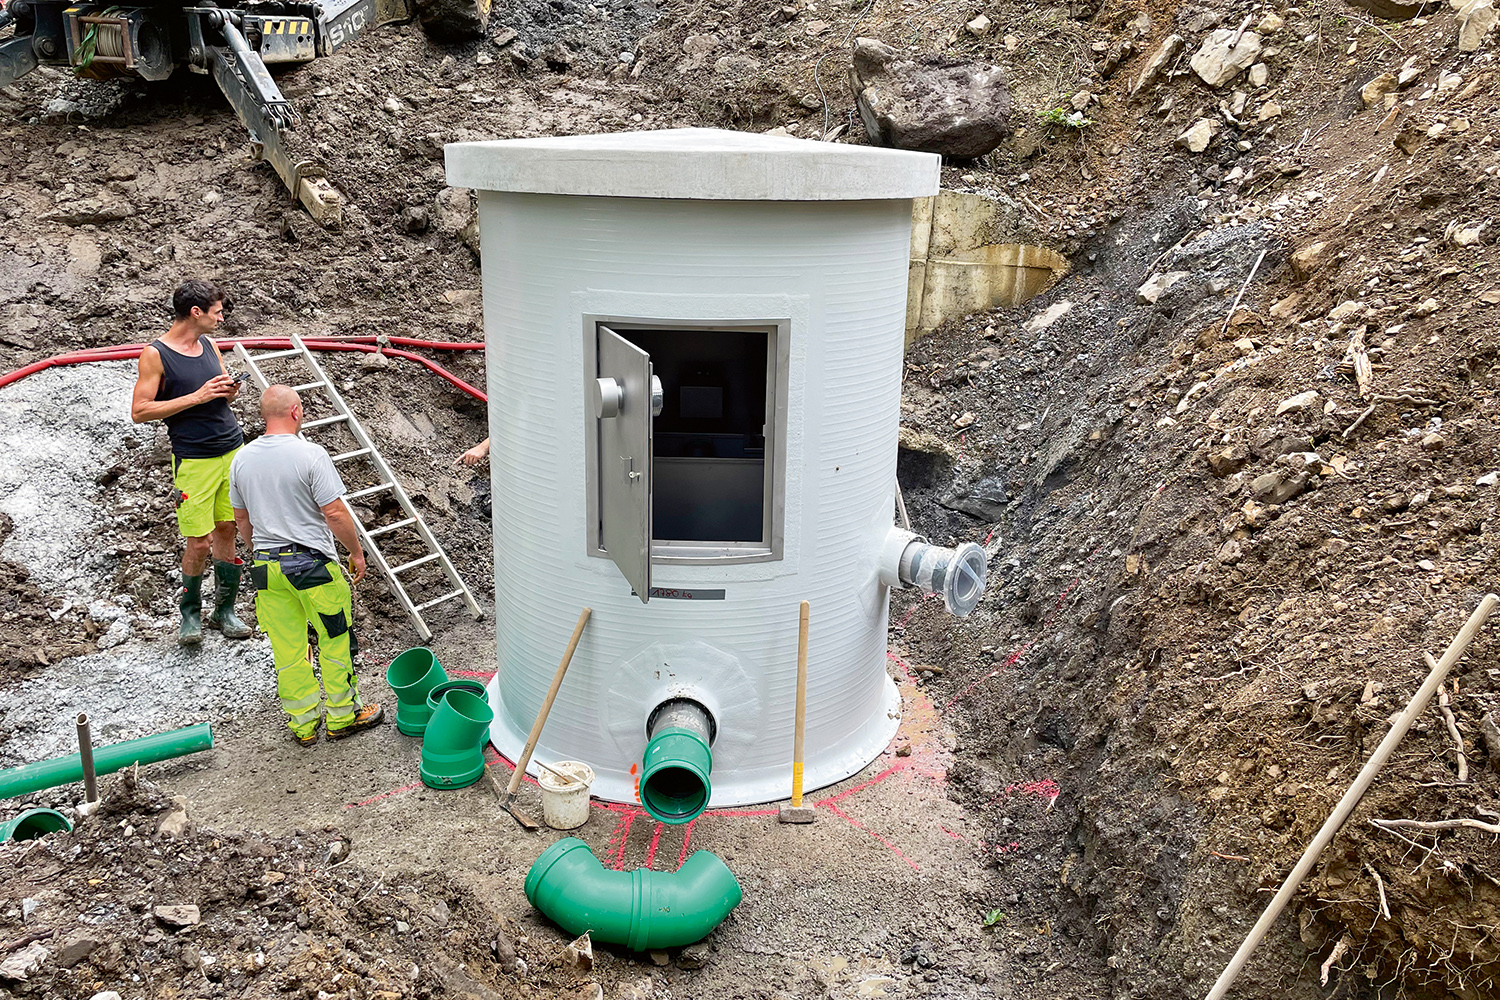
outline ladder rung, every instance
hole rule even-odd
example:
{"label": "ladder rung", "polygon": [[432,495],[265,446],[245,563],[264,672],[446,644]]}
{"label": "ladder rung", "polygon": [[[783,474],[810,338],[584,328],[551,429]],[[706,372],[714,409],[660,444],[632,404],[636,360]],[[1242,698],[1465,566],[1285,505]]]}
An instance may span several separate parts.
{"label": "ladder rung", "polygon": [[336,463],[359,457],[370,453],[372,449],[366,448],[360,449],[340,454],[333,456],[331,460]]}
{"label": "ladder rung", "polygon": [[418,612],[463,595],[465,591],[458,589],[445,594],[439,597],[415,606],[414,610]]}
{"label": "ladder rung", "polygon": [[300,349],[294,348],[290,349],[279,350],[257,355],[247,355],[251,360],[258,364],[267,360],[303,354]]}
{"label": "ladder rung", "polygon": [[367,536],[372,538],[401,528],[416,523],[416,517],[404,519],[385,526],[366,531]]}
{"label": "ladder rung", "polygon": [[324,380],[321,380],[294,386],[293,390],[299,393],[307,390],[326,386],[329,384]]}
{"label": "ladder rung", "polygon": [[344,496],[346,500],[354,500],[380,492],[394,488],[394,484],[388,482],[375,485],[377,486],[357,490]]}
{"label": "ladder rung", "polygon": [[431,553],[395,567],[391,571],[392,574],[398,574],[408,570],[440,558],[440,553]]}
{"label": "ladder rung", "polygon": [[302,425],[302,430],[305,431],[323,426],[344,422],[349,419],[347,415],[340,414],[334,416],[318,419]]}

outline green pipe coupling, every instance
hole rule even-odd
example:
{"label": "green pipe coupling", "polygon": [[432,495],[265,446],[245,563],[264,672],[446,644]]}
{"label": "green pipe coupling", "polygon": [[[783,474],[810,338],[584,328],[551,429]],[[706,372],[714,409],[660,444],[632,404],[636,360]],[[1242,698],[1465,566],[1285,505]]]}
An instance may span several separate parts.
{"label": "green pipe coupling", "polygon": [[419,772],[424,785],[439,789],[455,789],[472,785],[483,775],[485,765],[483,751],[494,714],[483,698],[467,690],[450,690],[432,713],[431,718],[425,728]]}
{"label": "green pipe coupling", "polygon": [[705,810],[711,797],[712,743],[714,732],[714,721],[703,705],[687,700],[672,700],[657,707],[648,720],[649,741],[643,754],[640,783],[640,803],[654,819],[667,824],[682,824],[692,821]]}
{"label": "green pipe coupling", "polygon": [[387,670],[387,682],[397,697],[397,728],[403,735],[423,736],[433,710],[428,704],[428,696],[434,688],[448,681],[448,676],[431,650],[424,647],[416,647],[403,652],[393,659]]}
{"label": "green pipe coupling", "polygon": [[72,823],[61,813],[51,809],[41,808],[33,808],[24,811],[15,818],[0,825],[0,842],[32,840],[53,832],[71,832]]}
{"label": "green pipe coupling", "polygon": [[[214,742],[210,724],[205,723],[93,748],[95,773],[101,775],[116,772],[135,763],[149,764],[212,748]],[[0,771],[0,798],[7,798],[82,780],[83,774],[80,753],[20,766]]]}
{"label": "green pipe coupling", "polygon": [[631,872],[606,871],[584,842],[568,836],[547,848],[529,870],[524,889],[531,904],[573,937],[589,931],[594,940],[642,951],[684,946],[701,940],[716,928],[743,897],[742,888],[724,862],[712,852],[701,850],[691,855],[677,872],[660,872],[642,868]]}

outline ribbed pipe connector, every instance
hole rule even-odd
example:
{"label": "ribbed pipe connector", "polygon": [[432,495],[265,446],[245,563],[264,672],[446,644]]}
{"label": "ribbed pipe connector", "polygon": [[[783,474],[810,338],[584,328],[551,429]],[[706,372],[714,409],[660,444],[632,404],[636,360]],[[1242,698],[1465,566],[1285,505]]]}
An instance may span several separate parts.
{"label": "ribbed pipe connector", "polygon": [[676,699],[661,704],[651,713],[647,723],[648,744],[642,758],[640,793],[641,804],[654,819],[667,824],[682,824],[692,821],[705,810],[711,796],[712,744],[717,726],[707,708],[692,700]]}
{"label": "ribbed pipe connector", "polygon": [[964,618],[976,608],[983,594],[987,579],[987,557],[983,548],[971,541],[952,548],[935,545],[915,533],[892,527],[882,547],[880,562],[880,581],[890,587],[914,586],[929,594],[941,594],[948,613]]}

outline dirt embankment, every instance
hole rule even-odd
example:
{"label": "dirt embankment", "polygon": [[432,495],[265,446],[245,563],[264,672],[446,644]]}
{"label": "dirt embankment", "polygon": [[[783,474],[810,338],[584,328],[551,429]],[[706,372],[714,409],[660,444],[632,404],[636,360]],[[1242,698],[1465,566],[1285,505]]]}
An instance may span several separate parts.
{"label": "dirt embankment", "polygon": [[[1069,254],[1075,272],[1033,306],[956,323],[915,345],[908,358],[905,424],[942,445],[902,454],[901,473],[917,528],[935,539],[974,538],[994,546],[992,596],[959,627],[926,606],[897,602],[897,636],[920,661],[922,685],[962,734],[952,774],[967,808],[985,822],[989,884],[964,919],[991,919],[989,947],[1011,954],[1016,983],[1066,997],[1178,997],[1203,992],[1421,677],[1421,651],[1440,652],[1484,591],[1495,590],[1500,418],[1497,258],[1496,40],[1462,54],[1451,9],[1397,24],[1333,2],[1229,11],[1184,4],[987,5],[988,31],[964,28],[980,9],[877,3],[853,9],[759,4],[578,9],[561,28],[541,10],[514,11],[518,39],[451,50],[394,29],[282,79],[309,136],[353,204],[343,232],[324,232],[289,204],[268,169],[244,165],[241,129],[208,91],[122,89],[107,119],[43,109],[75,86],[43,73],[0,97],[0,175],[9,227],[0,239],[0,338],[16,363],[64,348],[147,339],[163,326],[162,297],[185,272],[220,277],[238,296],[230,334],[285,328],[472,338],[479,324],[468,196],[444,188],[440,144],[456,139],[706,124],[855,135],[844,46],[856,35],[1006,64],[1017,99],[1018,138],[982,162],[946,168],[944,182],[1012,202],[1018,231]],[[1500,707],[1493,629],[1455,670],[1448,691],[1470,768],[1462,784],[1447,727],[1435,712],[1422,720],[1241,979],[1243,995],[1482,997],[1496,989],[1500,862],[1479,830],[1385,832],[1371,818],[1496,820],[1500,791],[1481,721]],[[409,434],[392,448],[402,474],[422,482],[438,528],[484,580],[483,499],[433,472],[484,431],[480,409],[442,388],[414,397],[388,374],[335,364],[366,416]],[[1187,66],[1201,42],[1246,17],[1263,38],[1263,71],[1211,90]],[[39,615],[60,603],[8,582],[0,635],[6,649],[91,641]],[[159,581],[139,599],[165,602],[171,527],[138,526]],[[1185,46],[1153,81],[1135,87],[1152,56],[1175,33]],[[1042,119],[1079,99],[1093,124],[1078,129]],[[1178,139],[1204,119],[1215,123],[1202,153]],[[1387,72],[1397,88],[1368,106],[1360,90]]]}
{"label": "dirt embankment", "polygon": [[[1495,590],[1500,406],[1496,252],[1470,231],[1497,212],[1494,86],[1487,59],[1457,53],[1453,20],[1375,25],[1351,12],[1285,11],[1268,85],[1246,103],[1280,105],[1269,118],[1249,113],[1201,155],[1172,150],[1176,135],[1224,100],[1190,76],[1165,79],[1128,102],[1126,81],[1105,83],[1121,112],[1099,116],[1102,143],[1128,136],[1137,151],[1106,159],[1088,131],[1070,142],[1077,158],[1024,160],[1031,184],[1056,191],[1085,168],[1148,199],[1074,257],[1080,271],[1022,314],[973,319],[917,345],[908,362],[910,424],[949,440],[948,457],[907,456],[930,488],[915,504],[929,533],[1004,537],[990,617],[920,638],[923,655],[948,667],[934,683],[969,719],[961,778],[1003,829],[1007,786],[1045,774],[1059,779],[1057,839],[1041,856],[996,858],[995,890],[1033,920],[1054,908],[1080,946],[1105,958],[1120,995],[1190,995],[1206,987],[1424,675],[1421,652],[1441,653],[1485,591]],[[1422,719],[1247,971],[1243,991],[1314,991],[1325,959],[1336,996],[1371,996],[1375,983],[1398,982],[1413,996],[1485,996],[1500,969],[1494,934],[1500,864],[1481,831],[1398,833],[1372,827],[1371,818],[1493,822],[1500,796],[1482,726],[1499,702],[1493,630],[1472,647],[1448,683],[1469,766],[1461,783],[1452,739],[1436,710]],[[1040,906],[1012,887],[1039,867],[1068,889],[1076,907]],[[1360,87],[1403,66],[1417,70],[1394,106],[1365,109]],[[1070,307],[1049,326],[1025,322],[1064,302]],[[1141,286],[1164,275],[1170,286],[1152,303]]]}
{"label": "dirt embankment", "polygon": [[223,996],[358,997],[523,996],[510,977],[518,973],[517,958],[541,970],[548,956],[534,954],[524,943],[518,956],[514,929],[501,926],[470,890],[436,872],[371,872],[349,862],[349,840],[331,828],[282,838],[197,828],[183,801],[127,771],[110,780],[97,815],[72,836],[1,846],[0,884],[29,927],[70,926],[61,914],[81,915],[62,935],[50,930],[23,933],[7,945],[46,950],[32,974],[9,982],[22,995],[87,997],[124,984],[151,997]]}

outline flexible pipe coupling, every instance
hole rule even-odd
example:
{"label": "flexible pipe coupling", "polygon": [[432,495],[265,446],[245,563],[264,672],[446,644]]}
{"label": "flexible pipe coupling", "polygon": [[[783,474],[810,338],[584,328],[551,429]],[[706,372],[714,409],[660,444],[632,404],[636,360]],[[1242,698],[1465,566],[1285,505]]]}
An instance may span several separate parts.
{"label": "flexible pipe coupling", "polygon": [[881,547],[878,578],[883,585],[894,588],[914,586],[929,594],[941,594],[946,610],[957,617],[965,617],[974,610],[983,594],[987,578],[987,559],[984,549],[972,542],[963,543],[955,548],[933,545],[924,537],[897,527],[892,527]]}

